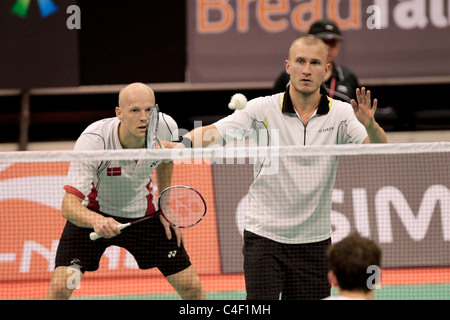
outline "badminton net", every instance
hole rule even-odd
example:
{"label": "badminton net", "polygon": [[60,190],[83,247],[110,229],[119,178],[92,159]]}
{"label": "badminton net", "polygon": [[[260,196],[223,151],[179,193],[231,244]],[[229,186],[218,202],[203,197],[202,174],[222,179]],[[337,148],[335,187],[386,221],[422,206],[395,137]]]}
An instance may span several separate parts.
{"label": "badminton net", "polygon": [[[352,232],[356,232],[377,242],[382,249],[381,282],[375,293],[377,299],[444,299],[450,296],[450,144],[446,143],[290,147],[246,147],[164,150],[135,150],[76,152],[22,152],[0,153],[0,299],[28,299],[41,298],[46,295],[55,265],[55,256],[66,220],[61,216],[61,205],[68,173],[72,163],[85,164],[77,167],[95,166],[116,163],[115,168],[105,167],[111,174],[106,178],[113,179],[122,173],[120,167],[131,160],[136,164],[171,160],[174,164],[172,184],[190,186],[202,194],[207,206],[207,214],[197,226],[184,230],[184,242],[191,261],[200,277],[204,291],[209,299],[245,299],[242,246],[247,214],[259,206],[259,221],[272,229],[278,240],[289,239],[308,240],[307,229],[289,229],[285,224],[294,224],[303,219],[306,226],[311,222],[304,213],[316,205],[326,217],[316,231],[330,229],[333,242],[337,242]],[[87,272],[73,294],[73,299],[175,299],[179,298],[158,269],[140,270],[134,256],[122,248],[112,246],[107,248],[100,261],[100,268],[94,272]],[[284,218],[276,219],[274,213],[263,209],[271,202],[276,205]],[[124,186],[122,196],[131,196],[129,188]],[[326,196],[330,199],[331,207],[327,208]],[[158,193],[156,175],[154,189]]]}

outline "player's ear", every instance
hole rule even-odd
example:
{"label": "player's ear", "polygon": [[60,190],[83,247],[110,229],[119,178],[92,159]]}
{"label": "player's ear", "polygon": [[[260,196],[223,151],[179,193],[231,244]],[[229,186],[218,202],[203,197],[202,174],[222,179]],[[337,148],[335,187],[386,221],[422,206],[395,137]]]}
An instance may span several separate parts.
{"label": "player's ear", "polygon": [[117,106],[115,109],[115,111],[117,118],[121,119],[121,115],[122,113],[120,107]]}
{"label": "player's ear", "polygon": [[328,279],[330,283],[333,287],[338,287],[339,285],[337,279],[337,278],[334,272],[330,270],[328,273]]}
{"label": "player's ear", "polygon": [[289,60],[285,60],[285,65],[286,71],[289,75],[290,73],[290,62]]}

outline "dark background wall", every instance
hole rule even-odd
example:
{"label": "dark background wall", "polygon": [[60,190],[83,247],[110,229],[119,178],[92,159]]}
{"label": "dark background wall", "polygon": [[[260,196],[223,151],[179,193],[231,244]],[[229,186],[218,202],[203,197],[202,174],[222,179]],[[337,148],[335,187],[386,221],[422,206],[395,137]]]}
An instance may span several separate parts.
{"label": "dark background wall", "polygon": [[[87,85],[119,84],[137,81],[158,83],[165,82],[181,82],[185,81],[186,55],[186,10],[184,1],[174,0],[161,1],[157,0],[117,0],[113,1],[101,0],[92,1],[86,0],[55,0],[58,10],[50,16],[45,17],[41,16],[37,1],[31,1],[26,16],[19,16],[11,11],[16,0],[0,1],[0,88],[30,88]],[[67,8],[73,4],[78,5],[81,10],[81,29],[72,30],[67,28],[66,22],[73,13],[67,13]]]}
{"label": "dark background wall", "polygon": [[83,85],[106,84],[119,84],[139,81],[147,83],[180,82],[185,81],[186,53],[186,14],[185,1],[173,0],[166,1],[156,0],[116,0],[112,1],[104,0],[79,0],[79,5],[82,10],[82,28],[79,33],[80,70],[81,78],[79,82]]}

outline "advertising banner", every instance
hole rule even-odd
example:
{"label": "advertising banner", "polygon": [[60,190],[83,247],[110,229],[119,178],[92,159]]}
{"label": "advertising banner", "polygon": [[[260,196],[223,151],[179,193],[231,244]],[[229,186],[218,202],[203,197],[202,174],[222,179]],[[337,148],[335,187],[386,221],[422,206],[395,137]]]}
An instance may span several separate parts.
{"label": "advertising banner", "polygon": [[308,32],[310,25],[318,19],[327,18],[334,20],[341,30],[345,39],[341,46],[341,51],[336,62],[351,68],[361,78],[400,78],[446,76],[450,75],[450,67],[448,56],[450,49],[450,41],[447,41],[450,27],[450,3],[444,0],[240,0],[188,0],[188,69],[189,81],[197,83],[274,81],[279,74],[283,70],[289,47],[294,39]]}
{"label": "advertising banner", "polygon": [[[54,260],[60,237],[66,221],[61,215],[61,205],[64,194],[63,188],[70,163],[58,162],[56,163],[30,163],[0,164],[0,280],[25,280],[50,279],[54,268]],[[220,261],[217,235],[214,196],[212,184],[211,167],[207,165],[190,165],[188,170],[195,170],[196,175],[186,174],[186,167],[179,165],[174,169],[173,184],[188,185],[196,189],[204,196],[208,210],[207,216],[195,228],[184,230],[184,240],[192,262],[198,272],[206,275],[220,273]],[[161,274],[155,269],[145,271],[139,270],[133,256],[124,249],[117,247],[109,247],[104,253],[98,271],[88,274],[93,277],[114,277],[152,275]]]}
{"label": "advertising banner", "polygon": [[[410,155],[397,155],[345,156],[340,157],[332,199],[332,209],[331,216],[333,241],[338,241],[353,231],[377,241],[383,249],[383,267],[417,267],[448,266],[450,262],[450,184],[447,172],[450,165],[450,160],[444,153],[434,154],[414,155],[413,161]],[[228,192],[227,201],[216,202],[216,206],[221,253],[222,272],[227,273],[242,272],[243,258],[242,254],[244,218],[247,207],[247,196],[248,188],[252,182],[252,165],[247,165],[245,174],[245,165],[241,165],[238,170],[236,165],[213,164],[214,187],[216,191],[232,187],[233,192]]]}
{"label": "advertising banner", "polygon": [[[399,155],[340,156],[332,198],[331,224],[333,241],[338,241],[353,231],[376,240],[383,249],[383,267],[433,267],[448,266],[450,261],[450,187],[448,175],[450,160],[445,152],[429,154]],[[50,279],[54,266],[54,257],[65,221],[60,212],[64,192],[63,187],[69,164],[65,162],[51,163],[0,163],[0,280],[19,280]],[[201,162],[197,164],[176,164],[172,184],[192,186],[204,196],[208,210],[205,218],[196,227],[184,230],[184,241],[192,262],[200,275],[213,275],[242,272],[243,258],[242,254],[244,219],[246,213],[248,188],[253,181],[253,164],[239,163],[211,163]],[[140,271],[132,255],[119,247],[109,247],[102,258],[99,270],[88,275],[95,278],[136,276],[145,274],[158,275],[158,270]]]}

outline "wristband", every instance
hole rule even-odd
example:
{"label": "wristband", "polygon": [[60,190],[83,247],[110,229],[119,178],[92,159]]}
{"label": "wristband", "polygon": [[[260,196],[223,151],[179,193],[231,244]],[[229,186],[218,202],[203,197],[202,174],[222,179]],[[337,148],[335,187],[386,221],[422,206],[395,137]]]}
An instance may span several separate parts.
{"label": "wristband", "polygon": [[186,148],[192,148],[192,142],[190,138],[186,137],[180,137],[179,142],[182,143],[185,147]]}

